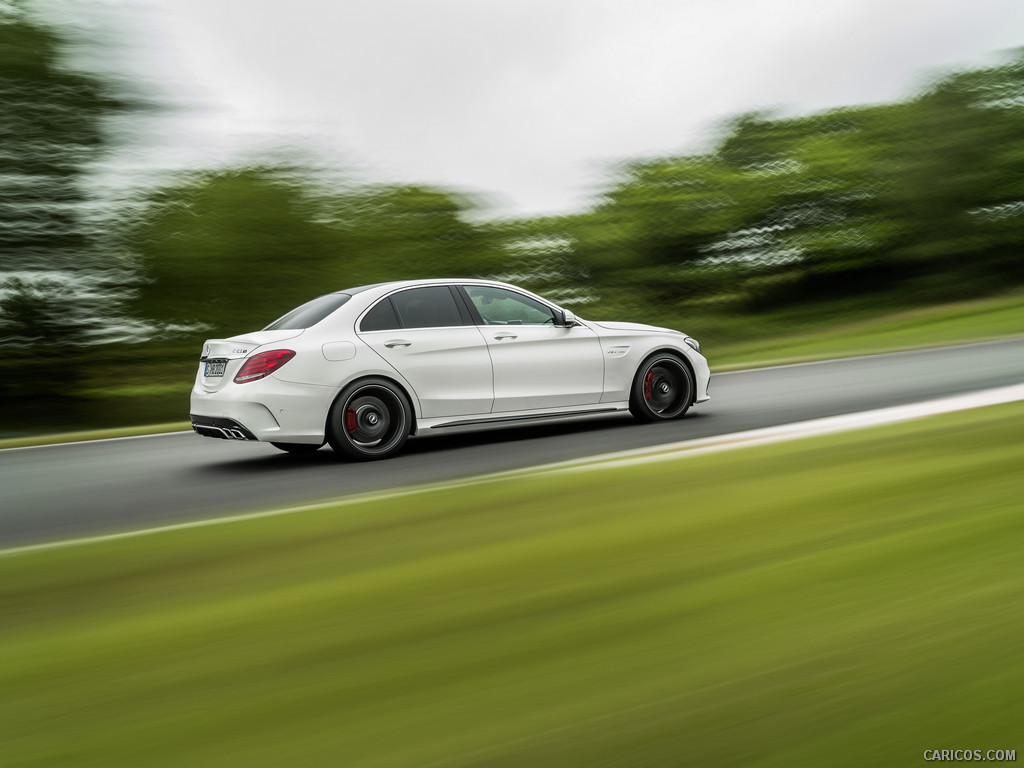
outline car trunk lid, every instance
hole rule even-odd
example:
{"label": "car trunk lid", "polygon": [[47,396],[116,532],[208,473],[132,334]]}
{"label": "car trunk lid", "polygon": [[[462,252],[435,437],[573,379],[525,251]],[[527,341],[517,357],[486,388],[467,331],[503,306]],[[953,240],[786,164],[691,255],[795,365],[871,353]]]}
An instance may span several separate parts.
{"label": "car trunk lid", "polygon": [[198,374],[198,379],[203,388],[209,391],[215,391],[220,389],[235,376],[245,359],[261,348],[272,348],[278,344],[301,335],[303,330],[285,330],[253,332],[224,339],[208,339],[203,344]]}

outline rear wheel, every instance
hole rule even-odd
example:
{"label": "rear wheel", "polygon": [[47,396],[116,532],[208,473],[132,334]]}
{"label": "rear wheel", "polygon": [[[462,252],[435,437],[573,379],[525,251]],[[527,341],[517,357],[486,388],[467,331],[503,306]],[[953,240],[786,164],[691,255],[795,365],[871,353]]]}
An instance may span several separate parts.
{"label": "rear wheel", "polygon": [[412,409],[406,396],[392,384],[384,379],[368,379],[351,384],[338,396],[329,413],[327,427],[328,441],[334,450],[356,460],[370,460],[387,458],[398,452],[404,444],[411,430]]}
{"label": "rear wheel", "polygon": [[278,449],[296,455],[310,454],[319,450],[324,443],[316,444],[294,443],[272,442],[269,444]]}
{"label": "rear wheel", "polygon": [[679,418],[684,415],[693,401],[694,387],[693,377],[687,365],[678,357],[670,353],[657,353],[647,359],[638,369],[633,382],[630,400],[630,411],[638,420],[647,422]]}

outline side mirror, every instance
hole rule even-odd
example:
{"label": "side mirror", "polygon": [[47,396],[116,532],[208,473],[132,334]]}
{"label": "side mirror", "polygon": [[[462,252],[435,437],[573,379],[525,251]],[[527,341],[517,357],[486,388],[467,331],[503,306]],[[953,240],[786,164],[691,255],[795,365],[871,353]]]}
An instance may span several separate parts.
{"label": "side mirror", "polygon": [[575,315],[571,311],[558,309],[557,326],[562,327],[570,328],[577,325],[577,321]]}

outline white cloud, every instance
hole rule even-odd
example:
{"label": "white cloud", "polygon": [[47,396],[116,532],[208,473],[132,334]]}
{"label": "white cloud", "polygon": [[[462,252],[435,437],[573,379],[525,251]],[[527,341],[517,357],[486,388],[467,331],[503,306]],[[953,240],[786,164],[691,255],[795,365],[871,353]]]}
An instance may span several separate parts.
{"label": "white cloud", "polygon": [[904,97],[934,69],[978,61],[987,53],[1024,44],[1024,18],[1017,0],[375,0],[371,2],[319,0],[126,0],[106,3],[107,15],[126,17],[122,27],[142,36],[127,50],[134,70],[198,109],[192,116],[168,115],[154,135],[185,162],[226,157],[236,147],[307,136],[368,170],[369,177],[426,182],[488,193],[505,201],[497,213],[535,213],[577,206],[584,200],[603,164],[613,158],[681,151],[696,147],[718,121],[737,112],[774,105],[799,113],[847,104],[884,101]]}

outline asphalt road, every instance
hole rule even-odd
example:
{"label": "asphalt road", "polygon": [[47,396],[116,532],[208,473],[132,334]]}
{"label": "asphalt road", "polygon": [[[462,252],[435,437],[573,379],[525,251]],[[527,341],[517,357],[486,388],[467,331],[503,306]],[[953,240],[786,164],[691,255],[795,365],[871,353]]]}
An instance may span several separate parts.
{"label": "asphalt road", "polygon": [[0,451],[0,548],[138,528],[327,499],[355,493],[472,476],[588,456],[902,404],[1024,382],[1024,339],[1009,341],[713,375],[710,402],[697,406],[681,421],[641,426],[625,414],[542,426],[524,426],[467,435],[434,436],[410,441],[401,455],[388,461],[353,464],[338,460],[327,447],[308,457],[283,454],[269,445],[215,440],[187,433],[69,445]]}

